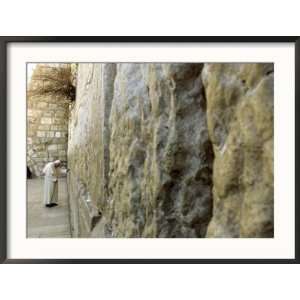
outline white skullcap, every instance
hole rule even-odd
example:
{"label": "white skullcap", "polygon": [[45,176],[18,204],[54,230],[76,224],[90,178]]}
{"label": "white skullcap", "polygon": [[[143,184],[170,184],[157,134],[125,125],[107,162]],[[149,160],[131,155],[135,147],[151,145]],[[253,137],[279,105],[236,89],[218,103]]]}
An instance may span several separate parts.
{"label": "white skullcap", "polygon": [[56,164],[60,164],[62,162],[59,160],[55,160],[54,163]]}

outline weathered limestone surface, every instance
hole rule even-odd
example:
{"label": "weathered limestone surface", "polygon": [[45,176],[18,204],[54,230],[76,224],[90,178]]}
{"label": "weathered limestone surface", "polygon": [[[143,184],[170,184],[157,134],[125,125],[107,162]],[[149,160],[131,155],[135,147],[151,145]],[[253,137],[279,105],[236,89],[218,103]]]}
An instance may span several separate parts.
{"label": "weathered limestone surface", "polygon": [[213,216],[208,228],[207,237],[273,237],[273,93],[274,85],[273,64],[206,64],[202,73],[203,82],[205,86],[207,101],[207,115],[209,135],[212,142],[215,156],[213,171]]}
{"label": "weathered limestone surface", "polygon": [[[36,176],[40,176],[43,168],[47,162],[60,159],[65,165],[67,160],[68,130],[69,100],[59,95],[33,95],[29,94],[27,100],[27,165]],[[29,91],[42,85],[46,85],[48,81],[40,80],[32,80],[29,87]],[[33,75],[36,76],[49,72],[49,68],[42,65],[35,68]]]}
{"label": "weathered limestone surface", "polygon": [[72,232],[73,237],[273,237],[273,64],[157,64],[106,64],[79,64],[77,81],[76,100],[70,112],[68,154],[70,199]]}
{"label": "weathered limestone surface", "polygon": [[210,185],[211,165],[211,152],[206,123],[205,106],[200,75],[203,66],[199,64],[119,64],[117,70],[117,75],[115,83],[115,91],[110,122],[111,132],[110,155],[110,221],[112,228],[112,236],[145,237],[199,237],[205,235],[206,227],[211,215],[211,189]]}
{"label": "weathered limestone surface", "polygon": [[97,64],[91,65],[79,64],[78,75],[77,96],[71,119],[69,147],[70,185],[74,225],[73,232],[74,236],[137,237],[204,237],[212,213],[211,172],[213,155],[206,124],[206,107],[201,80],[202,64]]}
{"label": "weathered limestone surface", "polygon": [[107,200],[107,184],[109,157],[109,136],[108,120],[113,94],[113,86],[116,64],[79,64],[78,70],[77,91],[77,96],[75,104],[70,111],[69,136],[68,161],[68,165],[71,170],[69,177],[69,184],[72,226],[73,236],[88,236],[101,216]]}

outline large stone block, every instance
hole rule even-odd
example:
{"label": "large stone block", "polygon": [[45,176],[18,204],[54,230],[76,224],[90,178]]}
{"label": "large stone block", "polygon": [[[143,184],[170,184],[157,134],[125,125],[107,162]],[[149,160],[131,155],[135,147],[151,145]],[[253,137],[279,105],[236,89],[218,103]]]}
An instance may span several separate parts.
{"label": "large stone block", "polygon": [[38,127],[38,130],[44,131],[46,131],[50,130],[50,125],[38,125],[37,129]]}
{"label": "large stone block", "polygon": [[[206,122],[205,101],[201,79],[202,64],[79,64],[78,75],[77,98],[70,116],[68,155],[71,169],[70,178],[71,204],[74,236],[113,237],[204,237],[212,211],[211,177],[212,159],[212,149],[210,144]],[[86,217],[81,204],[88,192],[94,207],[101,213],[101,220],[93,227],[86,227]]]}
{"label": "large stone block", "polygon": [[52,138],[55,136],[55,132],[51,131],[48,131],[46,136]]}
{"label": "large stone block", "polygon": [[45,102],[38,102],[36,106],[37,108],[44,109],[48,107],[48,104]]}
{"label": "large stone block", "polygon": [[[86,223],[84,218],[88,215],[81,212],[79,206],[88,191],[92,205],[100,211],[106,206],[107,199],[104,195],[107,188],[107,182],[105,182],[105,175],[108,171],[105,168],[105,163],[103,159],[105,150],[103,149],[109,147],[109,143],[104,144],[105,132],[104,128],[108,122],[104,112],[109,109],[113,95],[108,92],[113,90],[113,85],[115,68],[115,64],[80,64],[78,70],[81,75],[78,79],[77,84],[77,95],[75,105],[70,113],[68,153],[68,162],[71,170],[70,175],[70,191],[72,218],[76,220],[73,225],[74,229],[72,234],[82,236],[90,232],[85,226]],[[112,79],[102,82],[103,77]],[[82,217],[76,217],[82,213]]]}
{"label": "large stone block", "polygon": [[52,124],[53,122],[53,120],[52,119],[48,117],[45,117],[41,119],[41,124]]}
{"label": "large stone block", "polygon": [[47,149],[50,150],[56,150],[54,151],[58,150],[58,145],[54,144],[50,144],[52,145],[48,145]]}
{"label": "large stone block", "polygon": [[213,172],[213,182],[214,204],[213,217],[209,225],[207,237],[273,237],[274,232],[273,227],[274,200],[273,195],[273,105],[274,89],[273,64],[206,64],[202,76],[205,86],[207,101],[207,114],[209,134],[213,145],[215,156]]}
{"label": "large stone block", "polygon": [[46,132],[44,131],[37,131],[37,137],[45,137],[46,136]]}

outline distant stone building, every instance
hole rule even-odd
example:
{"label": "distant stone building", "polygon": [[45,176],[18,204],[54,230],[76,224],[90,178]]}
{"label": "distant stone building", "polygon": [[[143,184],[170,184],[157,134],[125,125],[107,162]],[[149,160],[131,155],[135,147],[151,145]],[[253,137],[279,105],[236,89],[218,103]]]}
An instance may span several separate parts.
{"label": "distant stone building", "polygon": [[[33,72],[32,79],[29,84],[28,88],[27,107],[27,165],[34,176],[40,176],[43,168],[46,163],[57,159],[61,160],[63,164],[67,164],[68,125],[69,111],[69,106],[70,100],[64,95],[60,93],[36,93],[35,91],[45,89],[51,85],[51,78],[56,79],[58,74],[53,74],[53,68],[49,65],[38,65]],[[59,65],[59,68],[68,68],[68,65]],[[54,68],[57,70],[57,66]]]}

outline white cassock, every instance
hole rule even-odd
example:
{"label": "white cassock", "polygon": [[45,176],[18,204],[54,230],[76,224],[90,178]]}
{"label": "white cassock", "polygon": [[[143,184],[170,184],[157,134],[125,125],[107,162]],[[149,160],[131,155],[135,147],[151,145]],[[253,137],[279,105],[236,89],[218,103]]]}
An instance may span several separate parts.
{"label": "white cassock", "polygon": [[67,170],[63,170],[59,167],[55,168],[55,166],[54,162],[51,162],[47,163],[43,170],[44,175],[45,173],[44,188],[44,204],[47,205],[45,204],[57,203],[58,201],[58,178],[59,174],[63,173]]}

